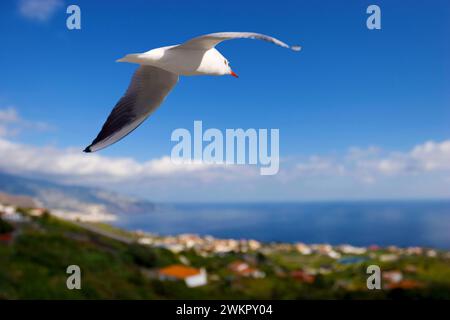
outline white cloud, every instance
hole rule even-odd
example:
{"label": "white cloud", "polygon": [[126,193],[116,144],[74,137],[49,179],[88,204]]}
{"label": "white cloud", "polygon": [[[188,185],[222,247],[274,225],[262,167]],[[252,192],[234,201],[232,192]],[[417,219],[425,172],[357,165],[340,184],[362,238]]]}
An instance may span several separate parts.
{"label": "white cloud", "polygon": [[174,164],[168,156],[163,157],[143,162],[139,162],[131,158],[121,157],[106,157],[99,154],[83,154],[80,149],[59,149],[52,147],[36,147],[14,142],[0,138],[0,154],[7,156],[0,157],[0,169],[11,172],[32,175],[44,175],[50,177],[88,183],[100,183],[132,181],[136,181],[153,177],[175,177],[179,178],[189,176],[196,181],[210,181],[216,179],[230,179],[230,172],[244,169],[233,166],[213,165],[200,163],[184,164]]}
{"label": "white cloud", "polygon": [[420,169],[425,171],[444,170],[450,170],[450,140],[438,143],[431,141],[427,142],[424,144],[416,146],[410,153],[410,157],[419,165]]}
{"label": "white cloud", "polygon": [[41,22],[49,20],[53,15],[57,9],[61,8],[63,4],[63,0],[19,0],[19,11],[21,15],[28,19],[37,21]]}
{"label": "white cloud", "polygon": [[129,157],[107,157],[99,153],[89,154],[82,153],[80,148],[59,149],[54,147],[37,147],[15,142],[0,137],[0,170],[28,176],[36,176],[61,182],[109,187],[127,193],[131,192],[139,195],[167,201],[182,200],[190,201],[201,200],[245,199],[264,200],[335,199],[407,197],[432,197],[449,196],[448,192],[450,184],[450,140],[420,144],[405,152],[383,152],[380,148],[351,149],[342,156],[311,156],[300,162],[284,162],[279,174],[271,177],[260,176],[257,166],[247,166],[208,165],[203,163],[175,164],[166,156],[141,162]]}
{"label": "white cloud", "polygon": [[15,125],[18,122],[19,118],[15,109],[11,107],[4,109],[0,109],[0,137],[5,137],[9,135],[14,135],[18,132],[16,128],[12,129],[11,125]]}
{"label": "white cloud", "polygon": [[342,154],[316,155],[285,159],[281,163],[279,175],[271,176],[261,176],[257,166],[217,165],[210,165],[202,163],[184,164],[174,164],[167,155],[142,162],[130,157],[113,157],[105,156],[101,153],[87,154],[81,152],[81,148],[63,148],[34,146],[18,142],[10,138],[12,131],[35,126],[35,123],[23,120],[14,108],[0,109],[0,170],[27,176],[39,177],[54,181],[111,188],[121,192],[130,193],[161,201],[215,201],[236,200],[247,201],[344,199],[450,197],[450,140],[425,142],[402,151],[386,151],[378,147],[358,148],[351,148]]}
{"label": "white cloud", "polygon": [[19,119],[17,112],[14,108],[10,107],[9,107],[5,109],[0,109],[0,123],[6,123],[17,122]]}
{"label": "white cloud", "polygon": [[339,157],[313,156],[304,161],[300,161],[296,166],[296,175],[317,175],[340,176],[344,175],[354,177],[366,182],[373,183],[378,178],[388,176],[399,176],[423,174],[429,172],[442,172],[446,174],[450,174],[450,140],[446,140],[441,142],[430,141],[414,146],[411,150],[403,152],[399,151],[385,152],[381,149],[373,146],[365,149],[361,148],[350,148],[344,156]]}
{"label": "white cloud", "polygon": [[314,175],[318,174],[323,175],[333,174],[340,175],[345,173],[345,167],[338,163],[337,163],[335,159],[321,156],[314,155],[307,158],[307,160],[300,162],[296,165],[296,170],[298,174],[305,175]]}
{"label": "white cloud", "polygon": [[47,124],[42,122],[25,120],[19,116],[17,110],[13,107],[9,107],[0,109],[0,137],[14,136],[18,135],[21,131],[25,130],[42,131],[46,131],[52,128]]}

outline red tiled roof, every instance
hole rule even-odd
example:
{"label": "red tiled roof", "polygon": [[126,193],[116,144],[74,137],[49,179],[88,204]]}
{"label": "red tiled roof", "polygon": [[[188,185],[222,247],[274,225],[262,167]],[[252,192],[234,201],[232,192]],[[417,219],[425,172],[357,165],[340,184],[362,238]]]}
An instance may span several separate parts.
{"label": "red tiled roof", "polygon": [[12,233],[8,233],[4,234],[0,234],[0,241],[8,242],[12,240]]}
{"label": "red tiled roof", "polygon": [[252,267],[245,262],[241,261],[235,261],[231,263],[228,266],[230,270],[239,275],[245,276],[249,276],[255,273],[259,272],[259,270],[255,268]]}
{"label": "red tiled roof", "polygon": [[291,275],[294,279],[307,283],[313,283],[315,279],[315,276],[308,273],[302,270],[294,270],[296,271],[292,271]]}
{"label": "red tiled roof", "polygon": [[414,280],[406,279],[408,280],[403,280],[397,283],[392,283],[385,286],[389,289],[406,289],[404,290],[410,289],[414,289],[421,288],[424,286],[423,283]]}
{"label": "red tiled roof", "polygon": [[201,271],[198,269],[190,267],[187,267],[183,265],[173,265],[166,267],[159,270],[160,275],[177,278],[178,279],[185,279],[185,278],[199,274]]}

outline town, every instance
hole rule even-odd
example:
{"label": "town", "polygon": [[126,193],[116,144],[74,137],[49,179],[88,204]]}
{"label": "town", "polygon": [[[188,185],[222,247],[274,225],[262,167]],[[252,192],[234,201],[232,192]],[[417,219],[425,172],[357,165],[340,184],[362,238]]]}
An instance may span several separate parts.
{"label": "town", "polygon": [[[65,220],[53,215],[50,210],[43,208],[24,208],[4,203],[0,205],[0,258],[4,261],[0,268],[0,275],[6,280],[10,274],[14,283],[21,280],[20,274],[30,269],[19,270],[18,261],[33,265],[39,270],[53,270],[57,265],[61,270],[71,264],[79,265],[86,278],[82,288],[95,287],[96,279],[91,273],[103,265],[101,261],[110,261],[111,265],[105,264],[102,273],[110,268],[109,279],[114,282],[125,281],[119,286],[131,286],[123,278],[128,272],[133,279],[159,298],[272,298],[276,299],[353,298],[377,299],[381,298],[427,296],[450,297],[450,252],[433,248],[413,247],[400,248],[396,246],[380,247],[375,244],[368,247],[363,247],[346,244],[265,243],[252,239],[221,239],[211,236],[202,236],[195,234],[184,234],[165,236],[139,231],[125,231],[104,223],[86,222],[72,216]],[[374,264],[380,266],[382,273],[382,290],[369,291],[366,285],[366,266]],[[0,282],[0,297],[12,289]],[[112,293],[97,293],[101,296],[111,297]],[[15,257],[16,252],[22,252],[19,257]],[[173,286],[179,289],[172,292]],[[73,259],[67,259],[73,253]]]}

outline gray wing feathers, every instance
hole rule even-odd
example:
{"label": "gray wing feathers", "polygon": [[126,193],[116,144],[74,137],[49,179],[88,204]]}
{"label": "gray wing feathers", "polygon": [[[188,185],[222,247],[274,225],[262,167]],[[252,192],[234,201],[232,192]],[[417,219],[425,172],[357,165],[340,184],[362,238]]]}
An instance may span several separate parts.
{"label": "gray wing feathers", "polygon": [[262,34],[249,32],[222,32],[218,33],[214,33],[201,36],[189,40],[180,46],[187,48],[208,49],[212,48],[221,42],[226,40],[242,38],[248,38],[261,40],[273,43],[282,47],[289,48],[295,51],[299,51],[301,46],[290,46],[283,42],[273,37]]}
{"label": "gray wing feathers", "polygon": [[83,151],[88,152],[94,152],[104,148],[118,141],[127,135],[139,126],[162,102],[178,81],[178,75],[152,66],[140,66],[133,76],[130,84],[124,96],[120,99],[111,112],[98,135],[88,147]]}

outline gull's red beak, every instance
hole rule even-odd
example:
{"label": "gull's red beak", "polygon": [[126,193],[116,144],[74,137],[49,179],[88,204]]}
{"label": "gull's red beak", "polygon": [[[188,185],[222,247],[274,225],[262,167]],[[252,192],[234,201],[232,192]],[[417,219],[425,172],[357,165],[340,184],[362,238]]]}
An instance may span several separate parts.
{"label": "gull's red beak", "polygon": [[233,77],[238,78],[240,77],[236,74],[236,73],[231,70],[230,73]]}

